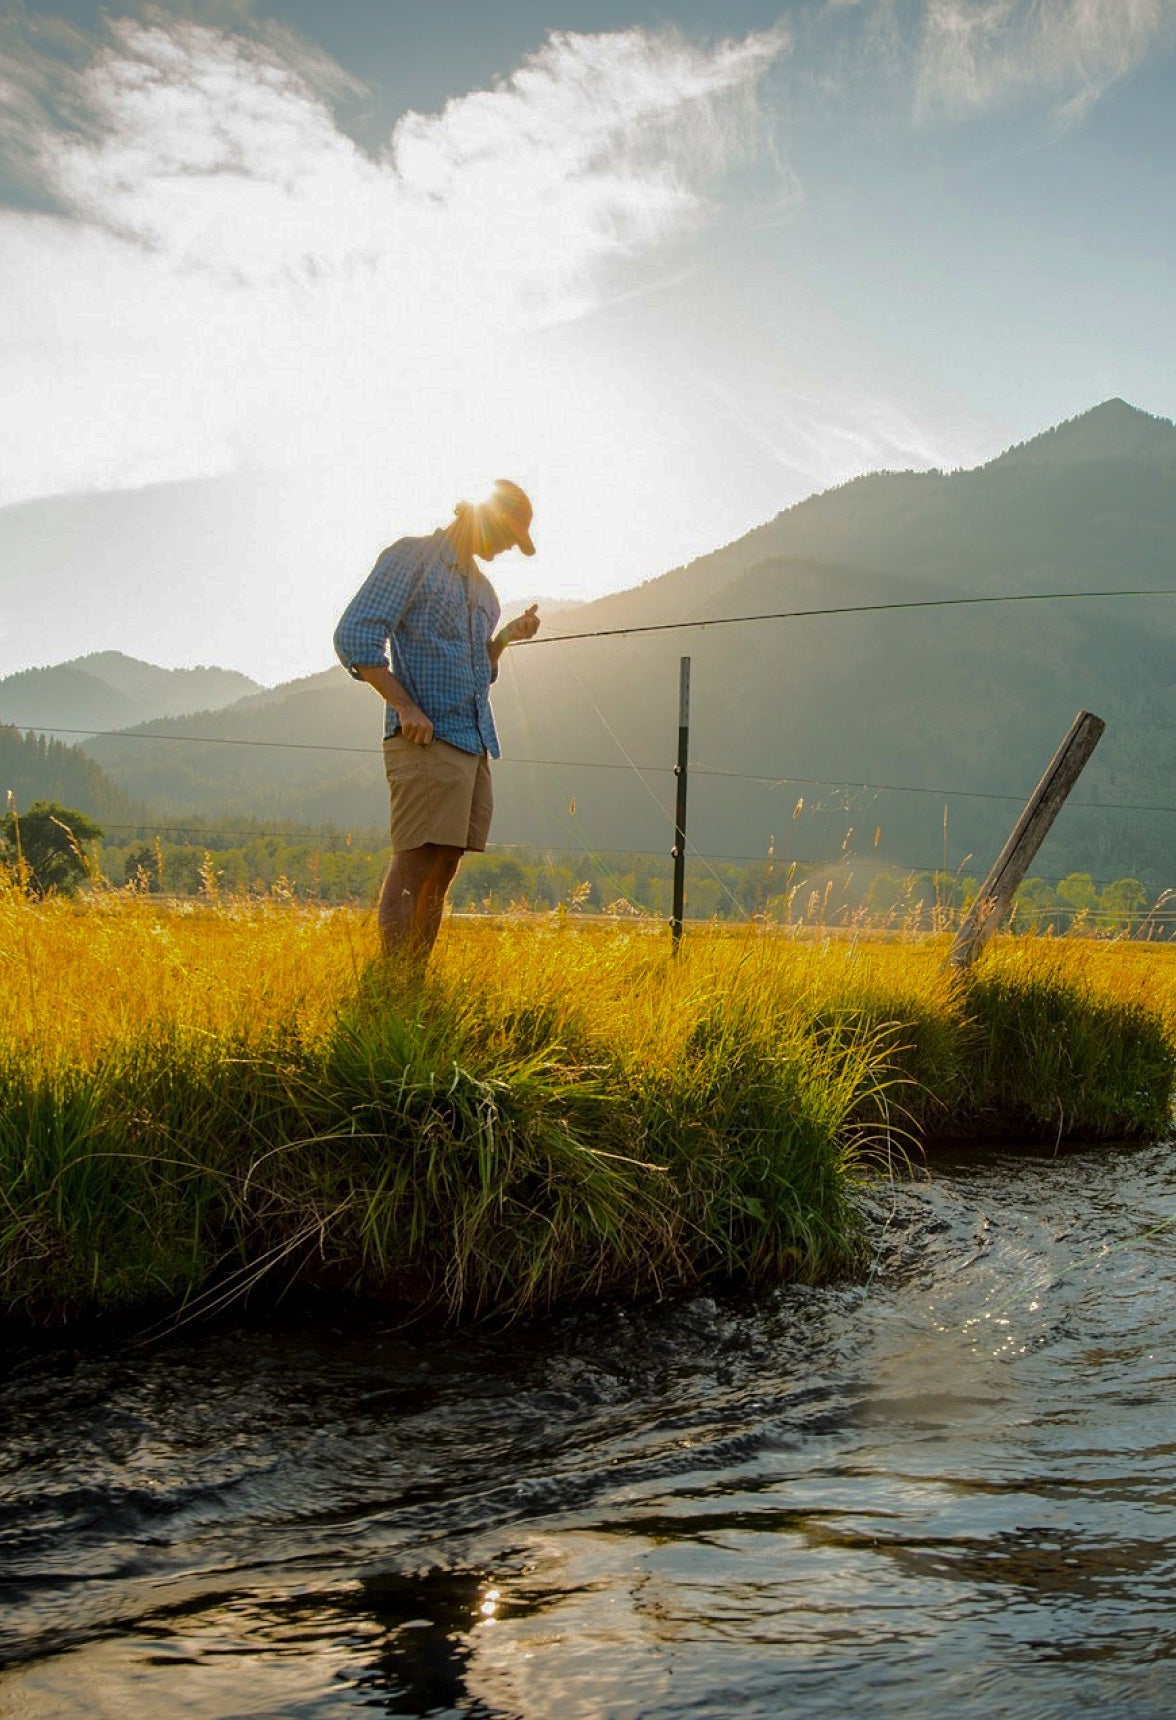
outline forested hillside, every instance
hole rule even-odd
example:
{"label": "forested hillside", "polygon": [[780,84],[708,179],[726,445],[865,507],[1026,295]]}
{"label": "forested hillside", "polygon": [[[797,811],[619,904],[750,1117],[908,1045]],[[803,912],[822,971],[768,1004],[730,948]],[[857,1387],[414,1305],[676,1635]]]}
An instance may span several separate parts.
{"label": "forested hillside", "polygon": [[[1079,707],[1107,718],[1107,735],[1041,857],[1046,871],[1168,881],[1176,827],[1172,732],[1176,598],[1139,599],[1127,593],[1176,585],[1176,428],[1114,400],[972,472],[876,474],[810,499],[708,557],[580,609],[547,630],[548,641],[509,651],[494,697],[506,755],[497,775],[497,840],[573,848],[665,851],[672,794],[679,655],[693,656],[691,838],[708,854],[853,859],[857,867],[984,868]],[[150,726],[225,744],[95,740],[88,749],[132,794],[176,811],[235,810],[288,819],[371,825],[384,818],[379,701],[335,668],[200,718]],[[551,634],[783,611],[970,597],[1109,590],[1118,598],[838,615],[558,644]]]}
{"label": "forested hillside", "polygon": [[54,801],[102,820],[128,822],[135,814],[135,809],[122,789],[110,779],[92,759],[75,747],[40,735],[26,734],[11,726],[0,724],[0,816],[8,809],[10,794],[19,812],[38,799]]}

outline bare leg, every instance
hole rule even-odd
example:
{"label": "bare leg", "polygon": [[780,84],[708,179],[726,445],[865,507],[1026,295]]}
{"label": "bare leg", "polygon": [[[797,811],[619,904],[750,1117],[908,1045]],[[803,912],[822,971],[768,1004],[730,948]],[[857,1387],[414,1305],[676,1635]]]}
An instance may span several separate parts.
{"label": "bare leg", "polygon": [[462,857],[463,849],[435,844],[426,844],[394,855],[382,887],[378,908],[378,920],[385,954],[403,956],[424,966],[433,947],[440,925],[446,893]]}
{"label": "bare leg", "polygon": [[440,928],[447,891],[458,869],[464,850],[448,846],[436,845],[434,849],[436,859],[421,899],[420,931],[426,956],[432,951]]}
{"label": "bare leg", "polygon": [[404,851],[393,856],[382,887],[377,911],[382,943],[386,954],[414,954],[413,946],[418,900],[432,866],[429,849],[423,847]]}

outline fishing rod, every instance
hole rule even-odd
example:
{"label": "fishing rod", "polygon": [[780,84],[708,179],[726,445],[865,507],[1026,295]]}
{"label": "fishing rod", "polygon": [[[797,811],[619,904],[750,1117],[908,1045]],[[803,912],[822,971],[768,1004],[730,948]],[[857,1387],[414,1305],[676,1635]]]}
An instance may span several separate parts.
{"label": "fishing rod", "polygon": [[545,644],[629,636],[639,634],[834,616],[970,606],[1125,598],[1152,598],[1176,596],[1176,587],[1109,591],[1041,592],[894,601],[810,608],[736,616],[725,616],[590,630],[575,633],[543,634],[519,643],[531,647]]}

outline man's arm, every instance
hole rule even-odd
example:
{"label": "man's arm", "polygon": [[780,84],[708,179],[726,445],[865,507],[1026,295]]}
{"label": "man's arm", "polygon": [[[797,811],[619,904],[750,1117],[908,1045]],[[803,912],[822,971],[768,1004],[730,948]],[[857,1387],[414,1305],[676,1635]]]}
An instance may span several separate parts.
{"label": "man's arm", "polygon": [[540,625],[537,603],[533,603],[523,614],[505,625],[488,644],[488,652],[492,670],[496,673],[500,659],[507,646],[515,642],[529,640],[537,633]]}
{"label": "man's arm", "polygon": [[389,667],[389,640],[410,598],[421,566],[421,542],[412,538],[400,540],[382,553],[367,580],[350,602],[335,630],[334,647],[342,664],[354,678],[370,684],[397,711],[405,738],[426,746],[433,738],[433,725]]}
{"label": "man's arm", "polygon": [[358,664],[354,666],[354,677],[374,687],[384,700],[396,710],[400,723],[401,732],[407,740],[426,746],[433,740],[433,724],[412,698],[403,685],[387,666]]}

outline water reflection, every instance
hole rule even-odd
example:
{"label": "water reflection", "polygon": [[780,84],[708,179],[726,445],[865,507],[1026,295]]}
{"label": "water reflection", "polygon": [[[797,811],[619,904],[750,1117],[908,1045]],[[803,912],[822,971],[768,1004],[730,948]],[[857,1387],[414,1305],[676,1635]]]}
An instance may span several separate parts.
{"label": "water reflection", "polygon": [[329,1715],[362,1708],[400,1715],[524,1716],[842,1714],[848,1702],[871,1714],[1169,1714],[1176,1705],[1172,1390],[1176,1381],[1176,1290],[1169,1265],[1176,1186],[1164,1149],[969,1163],[888,1201],[886,1253],[869,1285],[598,1312],[496,1337],[410,1339],[368,1323],[211,1335],[142,1351],[32,1358],[0,1388],[0,1646],[0,1705],[29,1719],[65,1713],[129,1716]]}
{"label": "water reflection", "polygon": [[392,1572],[363,1580],[354,1604],[375,1619],[383,1635],[377,1659],[356,1681],[356,1689],[387,1698],[378,1704],[395,1713],[425,1715],[449,1709],[480,1716],[499,1712],[472,1698],[466,1682],[478,1630],[494,1619],[496,1602],[487,1602],[489,1592],[501,1597],[475,1573],[435,1571],[408,1580]]}

